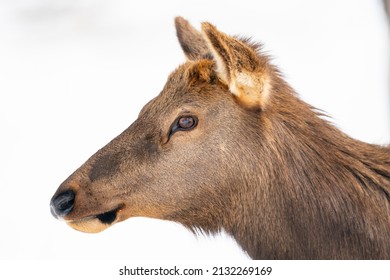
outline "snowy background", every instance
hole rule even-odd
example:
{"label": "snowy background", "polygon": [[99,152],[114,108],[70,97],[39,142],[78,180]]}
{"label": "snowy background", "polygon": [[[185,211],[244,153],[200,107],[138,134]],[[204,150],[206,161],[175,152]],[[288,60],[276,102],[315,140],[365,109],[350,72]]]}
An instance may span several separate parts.
{"label": "snowy background", "polygon": [[0,0],[0,255],[0,259],[187,259],[246,259],[245,255],[230,238],[224,235],[211,237],[196,237],[182,226],[173,223],[143,218],[133,218],[96,235],[77,232],[52,217],[49,210],[49,200],[60,183],[96,151],[132,123],[144,104],[160,92],[169,73],[185,60],[175,36],[173,20],[179,14],[188,19],[198,28],[201,21],[210,21],[227,34],[242,34],[264,43],[266,52],[271,54],[289,82],[306,101],[328,113],[339,128],[353,137],[370,142],[382,144],[390,142],[389,29],[380,0],[340,0],[322,1],[298,0],[171,1],[76,0]]}

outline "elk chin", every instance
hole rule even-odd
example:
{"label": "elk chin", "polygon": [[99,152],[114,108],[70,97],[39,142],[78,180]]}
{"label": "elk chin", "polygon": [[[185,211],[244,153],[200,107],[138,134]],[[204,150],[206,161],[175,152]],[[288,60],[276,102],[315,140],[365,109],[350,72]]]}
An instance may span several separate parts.
{"label": "elk chin", "polygon": [[105,213],[100,214],[95,216],[83,218],[84,219],[76,220],[66,221],[69,226],[76,230],[87,233],[98,233],[106,229],[116,223],[117,217],[117,210],[113,210]]}

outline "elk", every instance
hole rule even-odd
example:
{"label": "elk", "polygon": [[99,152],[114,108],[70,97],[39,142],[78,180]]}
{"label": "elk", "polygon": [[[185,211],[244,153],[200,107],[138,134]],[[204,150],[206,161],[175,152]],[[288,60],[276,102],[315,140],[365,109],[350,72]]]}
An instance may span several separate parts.
{"label": "elk", "polygon": [[390,259],[390,147],[369,144],[350,138],[326,120],[320,112],[300,99],[294,91],[283,79],[279,71],[261,51],[261,45],[242,38],[227,35],[208,22],[203,23],[200,32],[179,16],[175,21],[177,36],[187,60],[171,73],[161,93],[144,106],[136,120],[125,130],[90,158],[61,184],[51,200],[51,213],[76,230],[90,233],[99,232],[121,221],[137,216],[156,218],[180,223],[194,232],[212,234],[223,230],[230,234],[252,259]]}

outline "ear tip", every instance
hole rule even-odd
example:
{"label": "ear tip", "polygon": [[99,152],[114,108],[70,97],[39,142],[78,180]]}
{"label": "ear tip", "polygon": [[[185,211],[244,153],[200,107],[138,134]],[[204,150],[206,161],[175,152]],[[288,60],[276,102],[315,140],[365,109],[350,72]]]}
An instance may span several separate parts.
{"label": "ear tip", "polygon": [[176,29],[182,29],[183,26],[188,26],[189,24],[189,22],[184,18],[180,16],[176,16],[174,20]]}
{"label": "ear tip", "polygon": [[215,31],[216,29],[216,27],[210,23],[208,22],[202,22],[201,25],[202,31],[206,32],[206,33],[210,31]]}
{"label": "ear tip", "polygon": [[184,18],[180,16],[176,16],[174,19],[175,25],[188,23],[188,21]]}

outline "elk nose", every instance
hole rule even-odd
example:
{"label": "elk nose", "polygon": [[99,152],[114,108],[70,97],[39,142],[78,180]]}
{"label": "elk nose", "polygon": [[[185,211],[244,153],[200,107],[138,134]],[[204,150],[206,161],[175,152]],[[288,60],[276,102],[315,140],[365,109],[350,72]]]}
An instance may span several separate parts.
{"label": "elk nose", "polygon": [[75,193],[71,190],[67,190],[53,197],[50,204],[51,208],[51,212],[54,217],[57,218],[63,217],[73,210],[75,198]]}

